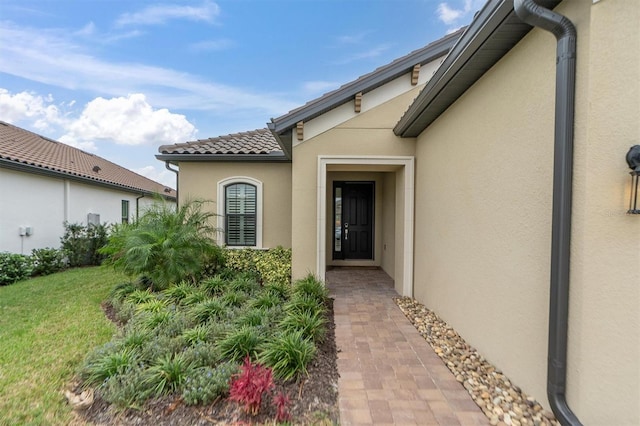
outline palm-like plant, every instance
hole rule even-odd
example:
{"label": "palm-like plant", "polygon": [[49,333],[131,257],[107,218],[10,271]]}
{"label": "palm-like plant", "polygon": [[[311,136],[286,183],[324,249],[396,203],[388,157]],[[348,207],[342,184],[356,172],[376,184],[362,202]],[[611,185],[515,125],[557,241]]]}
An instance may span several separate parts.
{"label": "palm-like plant", "polygon": [[194,200],[183,204],[177,209],[165,203],[157,203],[147,210],[137,222],[118,226],[101,252],[109,256],[107,262],[130,276],[142,276],[149,280],[154,289],[163,289],[172,283],[178,283],[183,280],[198,278],[206,265],[220,249],[215,245],[214,238],[216,229],[212,224],[213,213],[203,210],[204,201]]}

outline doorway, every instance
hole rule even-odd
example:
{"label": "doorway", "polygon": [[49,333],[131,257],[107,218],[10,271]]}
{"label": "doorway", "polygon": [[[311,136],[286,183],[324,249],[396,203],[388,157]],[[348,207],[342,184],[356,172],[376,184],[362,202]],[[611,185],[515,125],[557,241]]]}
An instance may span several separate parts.
{"label": "doorway", "polygon": [[374,206],[375,182],[369,181],[335,181],[333,191],[333,198],[334,202],[333,217],[334,226],[333,233],[333,259],[352,260],[374,260]]}

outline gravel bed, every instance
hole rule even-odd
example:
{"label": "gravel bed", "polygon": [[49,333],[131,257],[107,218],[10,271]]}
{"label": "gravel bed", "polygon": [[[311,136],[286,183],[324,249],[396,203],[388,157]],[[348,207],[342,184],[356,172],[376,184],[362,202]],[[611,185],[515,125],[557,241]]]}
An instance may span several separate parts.
{"label": "gravel bed", "polygon": [[423,305],[411,298],[404,297],[394,299],[398,306],[455,376],[456,380],[461,383],[487,417],[492,425],[511,425],[515,426],[534,425],[560,425],[551,411],[546,410],[532,397],[525,394],[494,366],[489,363],[454,330]]}

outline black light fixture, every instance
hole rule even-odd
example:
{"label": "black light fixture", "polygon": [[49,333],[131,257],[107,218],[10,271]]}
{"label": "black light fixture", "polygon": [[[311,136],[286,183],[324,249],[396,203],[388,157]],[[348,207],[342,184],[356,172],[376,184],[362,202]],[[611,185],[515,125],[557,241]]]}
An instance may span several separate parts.
{"label": "black light fixture", "polygon": [[640,173],[640,145],[633,145],[630,149],[626,156],[626,160],[631,170],[630,174],[631,176],[631,183],[629,207],[628,214],[640,214],[640,206],[638,202],[638,196]]}

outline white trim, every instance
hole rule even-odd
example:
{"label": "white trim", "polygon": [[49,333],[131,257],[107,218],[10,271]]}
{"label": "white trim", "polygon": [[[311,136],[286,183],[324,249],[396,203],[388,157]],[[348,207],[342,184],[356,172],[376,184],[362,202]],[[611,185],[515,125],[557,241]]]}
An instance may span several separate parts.
{"label": "white trim", "polygon": [[404,238],[402,271],[403,269],[402,296],[413,297],[413,269],[414,227],[414,156],[325,156],[321,155],[318,159],[317,180],[317,254],[316,271],[321,280],[325,280],[326,260],[326,217],[327,165],[388,165],[404,167],[404,217],[403,228]]}
{"label": "white trim", "polygon": [[[253,185],[256,187],[257,197],[256,204],[256,246],[252,246],[249,248],[262,249],[263,247],[262,234],[263,224],[262,226],[263,208],[263,186],[262,182],[254,178],[243,176],[234,176],[223,179],[217,183],[217,226],[221,231],[224,236],[225,229],[224,227],[225,221],[224,219],[225,215],[225,192],[224,188],[228,185],[238,183],[245,183]],[[242,247],[234,246],[234,248],[240,248]]]}

